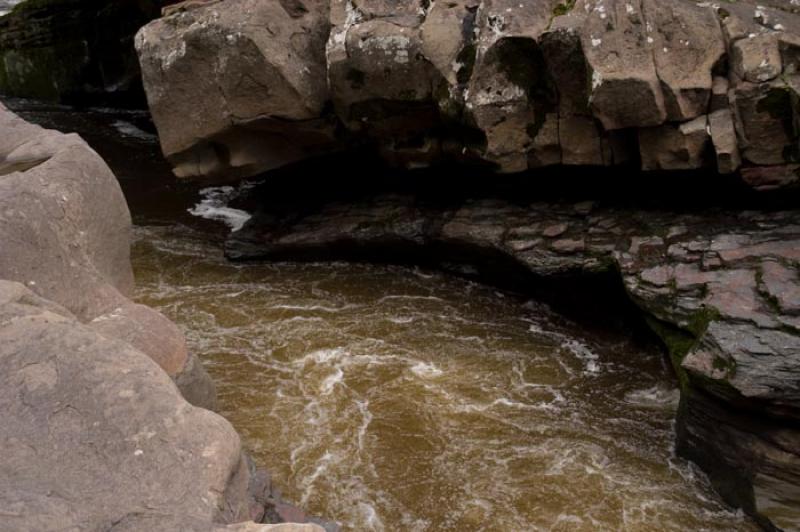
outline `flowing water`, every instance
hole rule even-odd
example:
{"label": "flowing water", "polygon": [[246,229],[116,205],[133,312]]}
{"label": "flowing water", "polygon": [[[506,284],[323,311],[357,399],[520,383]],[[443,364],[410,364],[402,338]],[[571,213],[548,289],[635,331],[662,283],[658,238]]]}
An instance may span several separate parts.
{"label": "flowing water", "polygon": [[678,396],[673,377],[660,354],[630,341],[624,334],[591,330],[557,315],[544,306],[461,279],[411,268],[344,264],[231,264],[222,257],[218,236],[224,225],[191,217],[186,210],[238,226],[247,214],[226,207],[226,189],[208,190],[202,198],[196,189],[176,186],[141,113],[98,109],[85,112],[21,101],[9,102],[23,117],[52,128],[79,132],[105,157],[119,178],[137,224],[133,255],[140,301],[160,309],[184,329],[191,349],[200,356],[217,384],[221,411],[243,436],[245,447],[283,489],[285,498],[352,531],[715,530],[755,530],[750,521],[723,506],[703,475],[673,454],[674,420]]}
{"label": "flowing water", "polygon": [[673,455],[673,423],[678,395],[662,356],[613,335],[592,335],[540,305],[468,281],[405,267],[335,264],[236,265],[226,262],[218,248],[186,228],[174,227],[139,227],[133,255],[141,301],[163,311],[185,329],[191,348],[201,356],[218,386],[222,412],[240,432],[256,460],[270,470],[286,496],[316,514],[337,520],[348,530],[750,530],[749,521],[723,507],[702,474]]}

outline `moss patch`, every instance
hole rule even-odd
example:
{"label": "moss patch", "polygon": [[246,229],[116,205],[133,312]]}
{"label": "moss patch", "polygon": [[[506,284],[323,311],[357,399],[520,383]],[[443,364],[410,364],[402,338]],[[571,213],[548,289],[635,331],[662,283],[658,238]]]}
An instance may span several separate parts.
{"label": "moss patch", "polygon": [[553,10],[553,16],[560,16],[565,15],[571,11],[574,7],[576,3],[576,0],[566,0],[566,1],[556,6]]}
{"label": "moss patch", "polygon": [[[712,321],[718,319],[720,313],[712,307],[704,307],[690,317],[685,328],[660,320],[650,315],[645,317],[647,324],[659,338],[667,349],[672,365],[680,384],[681,390],[686,390],[689,385],[689,378],[687,373],[682,367],[682,362],[691,350],[697,345]],[[723,360],[725,367],[719,369],[730,369],[727,362]],[[717,363],[715,359],[715,368]]]}

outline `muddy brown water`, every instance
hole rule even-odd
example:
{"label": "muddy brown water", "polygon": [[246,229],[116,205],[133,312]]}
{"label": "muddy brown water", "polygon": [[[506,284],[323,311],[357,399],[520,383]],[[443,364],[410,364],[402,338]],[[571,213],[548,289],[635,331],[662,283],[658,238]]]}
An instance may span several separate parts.
{"label": "muddy brown water", "polygon": [[51,127],[81,133],[105,157],[120,178],[137,225],[132,255],[138,285],[137,299],[164,312],[185,331],[191,349],[201,357],[217,384],[222,414],[236,427],[257,463],[268,468],[286,498],[353,531],[716,530],[756,530],[751,521],[723,505],[703,474],[674,454],[674,421],[678,398],[676,383],[662,355],[618,333],[597,333],[550,310],[547,306],[445,274],[407,267],[319,263],[231,264],[223,258],[219,238],[225,227],[205,221],[193,224],[185,210],[201,200],[197,189],[175,186],[146,129],[138,128],[142,115],[104,110],[85,112],[16,102],[24,117]]}
{"label": "muddy brown water", "polygon": [[186,227],[137,227],[134,260],[140,301],[158,308],[183,327],[193,350],[201,355],[218,386],[223,414],[233,423],[258,462],[268,467],[288,498],[353,530],[751,530],[747,520],[723,507],[702,474],[673,454],[674,420],[678,396],[671,373],[659,352],[643,349],[622,336],[590,334],[537,302],[524,300],[466,280],[414,268],[336,263],[235,265],[226,261],[217,247]]}

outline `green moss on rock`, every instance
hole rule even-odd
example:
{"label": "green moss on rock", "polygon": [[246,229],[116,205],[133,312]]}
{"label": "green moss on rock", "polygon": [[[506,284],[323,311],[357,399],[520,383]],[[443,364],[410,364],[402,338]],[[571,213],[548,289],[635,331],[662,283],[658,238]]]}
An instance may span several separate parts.
{"label": "green moss on rock", "polygon": [[556,6],[553,10],[553,16],[560,16],[565,15],[571,11],[574,7],[576,3],[576,0],[566,0],[566,1]]}

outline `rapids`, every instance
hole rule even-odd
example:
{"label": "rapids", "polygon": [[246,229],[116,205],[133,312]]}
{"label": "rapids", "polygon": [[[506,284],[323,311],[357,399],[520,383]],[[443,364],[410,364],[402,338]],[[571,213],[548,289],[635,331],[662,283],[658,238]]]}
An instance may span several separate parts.
{"label": "rapids", "polygon": [[344,264],[276,264],[238,265],[227,262],[218,247],[182,226],[137,227],[134,254],[140,301],[158,308],[184,328],[191,346],[203,359],[217,385],[223,414],[233,423],[258,462],[268,468],[286,496],[316,514],[339,521],[348,530],[750,530],[748,520],[724,508],[702,474],[673,454],[673,423],[679,394],[662,356],[616,334],[591,332],[538,304],[469,281],[406,267]]}
{"label": "rapids", "polygon": [[750,520],[724,506],[700,471],[674,454],[674,420],[678,404],[677,385],[662,353],[633,341],[628,335],[571,321],[541,304],[453,276],[406,267],[334,263],[231,264],[222,257],[220,238],[250,215],[226,205],[231,189],[177,186],[160,154],[152,131],[142,112],[96,109],[80,112],[67,107],[12,100],[7,103],[27,119],[51,128],[81,133],[108,162],[120,180],[137,226],[132,254],[138,285],[137,299],[160,310],[183,328],[191,349],[201,357],[217,385],[222,414],[232,422],[259,465],[268,468],[288,499],[350,531],[438,531],[757,530]]}

